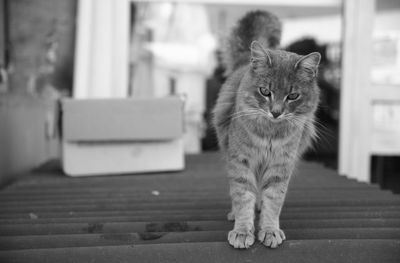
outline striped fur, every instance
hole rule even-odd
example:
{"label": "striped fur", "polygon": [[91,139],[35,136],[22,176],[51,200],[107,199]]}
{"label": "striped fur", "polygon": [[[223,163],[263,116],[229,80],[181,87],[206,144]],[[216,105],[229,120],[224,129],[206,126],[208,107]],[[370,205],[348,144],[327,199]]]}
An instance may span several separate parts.
{"label": "striped fur", "polygon": [[[226,160],[228,176],[230,181],[230,193],[232,200],[232,210],[228,215],[228,219],[235,220],[234,229],[228,233],[228,242],[236,248],[249,248],[255,241],[254,233],[255,207],[261,210],[259,223],[258,240],[269,247],[277,247],[285,238],[284,234],[279,225],[279,217],[291,175],[300,156],[307,148],[315,137],[314,116],[319,100],[319,91],[316,81],[317,68],[319,63],[320,56],[317,52],[304,56],[283,51],[268,49],[264,42],[252,41],[248,61],[237,68],[237,60],[232,66],[235,70],[229,75],[220,92],[214,111],[214,124],[222,153]],[[268,88],[272,95],[268,97],[261,93],[259,88]],[[299,97],[295,100],[287,100],[287,94],[298,93]],[[271,115],[275,111],[281,111],[281,115],[277,120]],[[239,61],[243,58],[238,56]]]}

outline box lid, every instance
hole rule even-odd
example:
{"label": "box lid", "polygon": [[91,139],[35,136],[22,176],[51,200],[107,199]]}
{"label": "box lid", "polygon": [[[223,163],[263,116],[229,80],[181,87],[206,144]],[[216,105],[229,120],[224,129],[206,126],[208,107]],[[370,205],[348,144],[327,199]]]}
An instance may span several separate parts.
{"label": "box lid", "polygon": [[63,139],[69,141],[96,141],[150,140],[167,140],[181,137],[183,132],[183,102],[181,98],[177,97],[170,97],[166,98],[136,99],[131,98],[127,99],[62,99]]}

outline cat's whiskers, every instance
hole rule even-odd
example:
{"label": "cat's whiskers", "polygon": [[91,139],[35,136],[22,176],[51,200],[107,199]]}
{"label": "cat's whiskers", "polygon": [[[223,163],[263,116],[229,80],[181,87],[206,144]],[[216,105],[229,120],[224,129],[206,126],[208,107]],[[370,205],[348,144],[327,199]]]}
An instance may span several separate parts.
{"label": "cat's whiskers", "polygon": [[[330,135],[329,132],[329,130],[321,123],[318,120],[312,119],[308,122],[303,119],[301,122],[303,127],[310,128],[315,127],[315,139],[320,140],[321,140],[325,143],[330,144],[332,143],[328,141],[330,140],[327,140],[325,135]],[[291,121],[298,123],[300,121],[300,117],[296,116],[297,115],[292,115]]]}
{"label": "cat's whiskers", "polygon": [[332,134],[330,130],[322,123],[319,121],[315,119],[312,120],[319,132],[323,133],[324,137],[325,135],[330,137],[331,138],[335,138]]}
{"label": "cat's whiskers", "polygon": [[[325,143],[329,145],[331,145],[332,142],[327,139],[326,137],[329,136],[330,138],[334,138],[334,137],[330,132],[324,125],[320,123],[316,120],[313,120],[313,123],[316,129],[315,129],[317,134],[316,134],[318,139],[323,141]],[[310,125],[312,125],[311,123]]]}
{"label": "cat's whiskers", "polygon": [[235,112],[229,116],[227,117],[229,118],[233,117],[233,116],[242,114],[243,113],[252,113],[257,111],[253,109],[246,109],[248,110],[244,110]]}
{"label": "cat's whiskers", "polygon": [[231,119],[232,120],[243,117],[256,116],[262,114],[258,112],[253,112],[255,113],[249,113],[236,116]]}
{"label": "cat's whiskers", "polygon": [[239,111],[234,113],[230,116],[231,120],[237,119],[238,118],[252,116],[261,115],[262,113],[257,109],[246,109],[248,110]]}
{"label": "cat's whiskers", "polygon": [[285,116],[287,116],[287,120],[292,123],[292,124],[298,128],[299,128],[303,129],[306,124],[306,122],[302,119],[299,118],[295,115],[291,113],[290,113]]}
{"label": "cat's whiskers", "polygon": [[[326,137],[321,135],[326,135],[325,132],[328,132],[327,128],[321,123],[318,120],[314,119],[310,119],[310,121],[309,122],[305,121],[303,125],[308,128],[313,128],[314,126],[316,134],[315,135],[317,139],[321,139],[328,143],[328,141],[323,137]],[[294,114],[294,119],[298,119],[300,118],[295,115]]]}
{"label": "cat's whiskers", "polygon": [[260,111],[264,114],[268,116],[268,112],[267,112],[263,109],[259,109],[259,111]]}

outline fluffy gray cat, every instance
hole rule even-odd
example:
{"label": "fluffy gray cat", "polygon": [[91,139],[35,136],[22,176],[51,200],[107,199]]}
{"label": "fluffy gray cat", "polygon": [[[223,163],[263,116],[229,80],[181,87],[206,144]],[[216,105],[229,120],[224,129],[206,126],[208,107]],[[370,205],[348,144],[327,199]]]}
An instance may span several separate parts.
{"label": "fluffy gray cat", "polygon": [[284,232],[280,229],[279,218],[291,176],[297,161],[316,136],[314,124],[314,115],[319,102],[319,89],[317,85],[317,71],[320,60],[320,53],[312,53],[305,56],[274,49],[279,44],[281,29],[279,19],[269,12],[256,11],[249,13],[239,21],[231,34],[226,52],[227,73],[228,77],[221,90],[213,113],[214,117],[213,123],[216,130],[220,148],[226,160],[232,203],[232,209],[228,216],[228,220],[235,220],[234,229],[229,232],[228,241],[234,248],[249,248],[255,241],[254,231],[255,208],[260,209],[258,236],[258,240],[268,247],[275,248],[285,240]]}

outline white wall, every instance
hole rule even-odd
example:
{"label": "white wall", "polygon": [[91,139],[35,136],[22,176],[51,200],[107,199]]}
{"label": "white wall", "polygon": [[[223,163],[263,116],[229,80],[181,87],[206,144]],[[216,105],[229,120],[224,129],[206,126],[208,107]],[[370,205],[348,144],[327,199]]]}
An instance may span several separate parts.
{"label": "white wall", "polygon": [[291,19],[283,19],[283,23],[282,46],[286,46],[291,43],[302,38],[307,37],[311,37],[315,39],[320,43],[336,43],[341,41],[342,29],[342,24],[341,17],[338,13],[338,15],[318,17],[305,18]]}
{"label": "white wall", "polygon": [[386,31],[396,31],[400,32],[400,9],[396,9],[392,10],[389,10],[380,12],[376,15],[374,23],[374,34],[379,34],[379,32]]}
{"label": "white wall", "polygon": [[[318,42],[325,43],[331,42],[336,43],[340,42],[342,38],[342,17],[340,13],[335,15],[305,18],[287,19],[283,19],[283,26],[284,26],[282,38],[282,45],[285,46],[296,40],[305,36],[310,36],[315,38]],[[400,9],[396,9],[394,10],[387,10],[376,13],[374,21],[374,37],[382,35],[382,32],[396,32],[400,35]]]}

